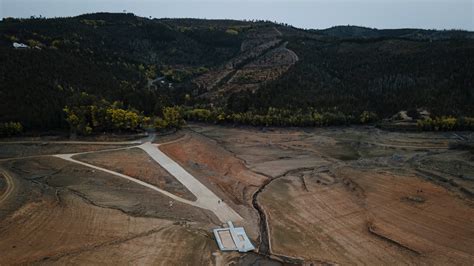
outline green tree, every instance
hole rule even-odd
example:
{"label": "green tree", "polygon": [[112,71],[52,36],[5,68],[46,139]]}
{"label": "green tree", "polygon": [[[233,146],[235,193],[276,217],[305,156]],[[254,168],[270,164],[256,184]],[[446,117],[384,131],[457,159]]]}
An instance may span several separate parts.
{"label": "green tree", "polygon": [[160,130],[167,129],[169,125],[168,124],[164,119],[158,117],[158,118],[155,119],[154,123],[154,127],[156,130]]}
{"label": "green tree", "polygon": [[185,122],[181,114],[180,109],[179,107],[165,107],[163,110],[163,118],[166,122],[168,125],[168,127],[181,128],[185,123]]}

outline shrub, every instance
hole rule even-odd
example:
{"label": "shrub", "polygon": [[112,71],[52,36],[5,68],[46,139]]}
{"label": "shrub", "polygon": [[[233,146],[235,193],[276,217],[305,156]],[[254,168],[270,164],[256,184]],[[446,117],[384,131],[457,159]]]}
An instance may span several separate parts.
{"label": "shrub", "polygon": [[23,130],[23,126],[18,122],[7,122],[3,123],[0,123],[0,136],[12,136],[20,134]]}
{"label": "shrub", "polygon": [[457,125],[456,125],[458,129],[465,130],[474,130],[474,117],[460,117],[457,121]]}
{"label": "shrub", "polygon": [[435,130],[439,130],[446,131],[453,130],[455,127],[457,120],[456,118],[449,116],[447,117],[443,116],[435,119]]}
{"label": "shrub", "polygon": [[163,110],[163,118],[166,122],[168,125],[168,127],[178,128],[178,129],[182,127],[185,123],[184,119],[182,118],[181,111],[179,107],[165,107]]}
{"label": "shrub", "polygon": [[426,118],[417,121],[417,127],[421,130],[428,131],[433,130],[433,120],[430,118]]}
{"label": "shrub", "polygon": [[378,118],[377,114],[368,111],[363,111],[359,117],[359,122],[363,124],[372,123],[377,121],[378,119]]}
{"label": "shrub", "polygon": [[[175,106],[176,107],[166,107],[162,109],[163,117],[155,117],[153,125],[156,130],[161,130],[169,128],[174,128],[178,129],[182,127],[185,123],[185,121],[183,118],[181,109],[179,107]],[[193,113],[194,114],[198,113],[202,114],[201,110]],[[191,116],[189,111],[184,112],[192,117]],[[193,109],[191,112],[192,113]]]}
{"label": "shrub", "polygon": [[185,111],[184,116],[185,118],[189,120],[206,122],[210,121],[211,117],[211,111],[206,109],[193,109]]}
{"label": "shrub", "polygon": [[442,117],[437,117],[433,119],[431,118],[426,118],[422,120],[417,120],[417,125],[420,130],[431,131],[446,131],[453,130],[459,128],[459,124],[457,119],[455,117],[449,116],[440,116]]}
{"label": "shrub", "polygon": [[164,119],[160,118],[156,118],[154,122],[154,128],[159,131],[160,130],[162,130],[168,128],[168,124]]}

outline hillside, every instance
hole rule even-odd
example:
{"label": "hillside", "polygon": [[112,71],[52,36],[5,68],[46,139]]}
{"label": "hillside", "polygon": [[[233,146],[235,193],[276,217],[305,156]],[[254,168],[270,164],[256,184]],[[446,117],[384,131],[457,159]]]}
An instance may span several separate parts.
{"label": "hillside", "polygon": [[[218,109],[227,114],[249,112],[265,115],[270,107],[301,112],[308,110],[339,112],[356,117],[364,111],[374,112],[381,118],[390,116],[401,110],[424,108],[437,115],[474,116],[474,76],[470,69],[474,69],[474,41],[470,32],[454,31],[432,31],[409,29],[383,30],[355,27],[336,27],[324,30],[301,30],[290,26],[261,21],[177,19],[148,19],[129,14],[97,13],[68,18],[40,19],[4,19],[0,24],[0,122],[19,121],[28,129],[44,129],[63,128],[67,126],[63,109],[66,105],[95,104],[103,99],[109,102],[119,101],[124,108],[136,110],[148,116],[161,115],[162,107],[177,105],[198,108]],[[14,49],[14,42],[26,44],[28,48]]]}
{"label": "hillside", "polygon": [[[170,81],[178,82],[199,74],[233,56],[240,48],[241,39],[239,35],[226,33],[227,28],[214,28],[205,25],[194,28],[186,27],[187,21],[151,20],[137,17],[131,14],[93,14],[71,18],[49,19],[6,19],[0,23],[0,59],[2,63],[0,67],[0,92],[3,99],[0,108],[1,119],[8,120],[21,121],[28,127],[42,127],[47,128],[64,126],[61,111],[72,96],[84,92],[113,101],[119,101],[150,114],[163,105],[175,104],[175,94],[179,91],[170,91],[168,87],[161,91],[151,90],[147,87],[148,80],[166,74]],[[11,46],[14,41],[29,45],[31,49],[15,49]]]}
{"label": "hillside", "polygon": [[[372,40],[352,40],[332,42],[296,39],[289,46],[302,60],[276,81],[269,82],[255,94],[240,95],[241,103],[236,104],[245,104],[246,108],[256,108],[263,109],[273,106],[289,108],[296,106],[303,108],[311,107],[326,110],[339,110],[346,114],[359,113],[365,110],[372,111],[383,117],[388,117],[401,110],[425,108],[438,115],[474,115],[474,74],[471,70],[474,66],[474,42],[463,40],[449,40],[433,42],[394,39]],[[285,95],[285,97],[272,97],[275,95]]]}

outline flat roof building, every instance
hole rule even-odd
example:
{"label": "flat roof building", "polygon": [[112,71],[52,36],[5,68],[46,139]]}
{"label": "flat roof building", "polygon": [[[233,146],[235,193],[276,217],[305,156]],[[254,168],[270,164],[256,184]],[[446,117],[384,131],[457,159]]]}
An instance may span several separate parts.
{"label": "flat roof building", "polygon": [[247,252],[256,249],[250,241],[243,227],[234,227],[233,223],[230,221],[226,223],[230,226],[227,228],[218,228],[213,230],[216,240],[220,250],[225,251],[232,251]]}

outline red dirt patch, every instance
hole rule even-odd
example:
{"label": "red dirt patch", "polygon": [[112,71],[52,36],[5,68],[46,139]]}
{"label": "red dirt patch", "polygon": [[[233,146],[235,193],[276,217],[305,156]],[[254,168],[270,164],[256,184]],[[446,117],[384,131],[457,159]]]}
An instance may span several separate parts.
{"label": "red dirt patch", "polygon": [[180,141],[160,146],[160,149],[182,165],[187,169],[191,169],[192,173],[197,173],[198,176],[205,177],[206,182],[216,186],[227,195],[227,196],[235,205],[250,204],[252,195],[258,188],[265,181],[266,177],[259,175],[248,170],[243,163],[229,152],[225,150],[210,139],[194,134],[189,134],[189,136]]}

